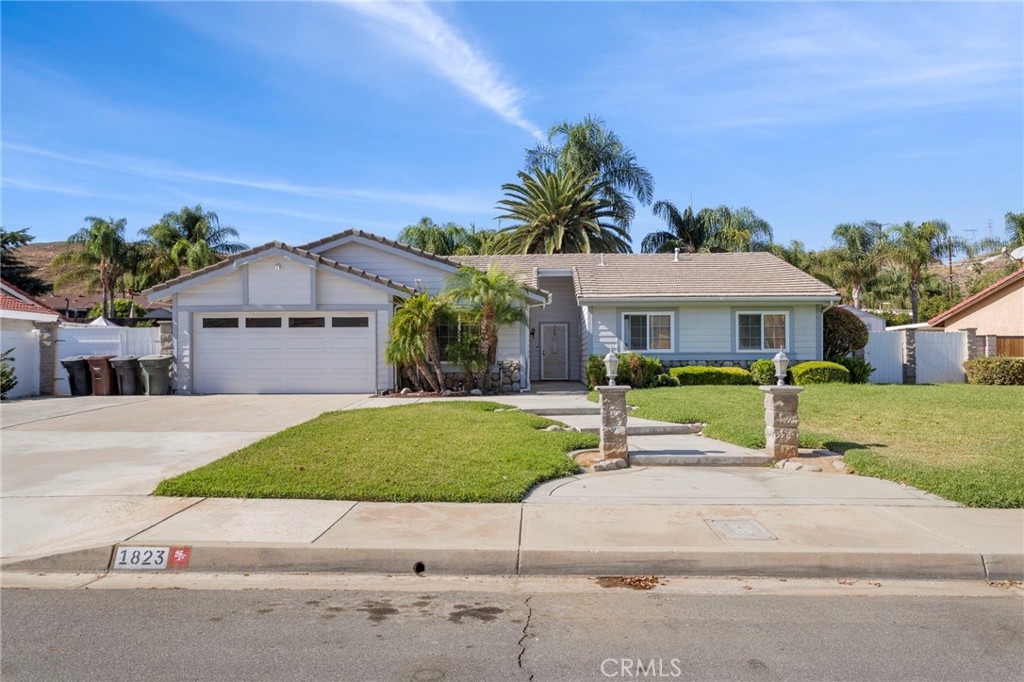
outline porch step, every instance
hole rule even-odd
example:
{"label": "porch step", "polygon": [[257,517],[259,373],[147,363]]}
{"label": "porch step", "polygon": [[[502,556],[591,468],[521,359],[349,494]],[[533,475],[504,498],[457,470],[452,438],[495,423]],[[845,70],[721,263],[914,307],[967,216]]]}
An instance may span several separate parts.
{"label": "porch step", "polygon": [[[702,425],[698,424],[677,424],[655,425],[631,425],[627,424],[627,436],[679,435],[694,434],[702,432]],[[596,434],[600,434],[600,426],[584,426],[578,427],[581,432],[585,433]]]}
{"label": "porch step", "polygon": [[630,465],[635,466],[741,466],[762,467],[772,463],[774,458],[766,454],[684,454],[630,453],[629,458]]}

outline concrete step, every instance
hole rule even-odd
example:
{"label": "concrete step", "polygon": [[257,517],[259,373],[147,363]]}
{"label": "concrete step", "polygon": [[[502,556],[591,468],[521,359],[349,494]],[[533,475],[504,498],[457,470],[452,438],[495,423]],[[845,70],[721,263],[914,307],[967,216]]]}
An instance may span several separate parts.
{"label": "concrete step", "polygon": [[671,454],[654,452],[630,453],[629,461],[632,466],[740,466],[763,467],[773,463],[773,458],[766,454]]}
{"label": "concrete step", "polygon": [[[627,422],[627,436],[677,435],[684,435],[701,433],[702,425],[698,424],[675,424],[653,425],[648,424],[640,425],[629,425]],[[581,432],[585,433],[596,434],[600,434],[600,427],[587,425],[578,427]]]}

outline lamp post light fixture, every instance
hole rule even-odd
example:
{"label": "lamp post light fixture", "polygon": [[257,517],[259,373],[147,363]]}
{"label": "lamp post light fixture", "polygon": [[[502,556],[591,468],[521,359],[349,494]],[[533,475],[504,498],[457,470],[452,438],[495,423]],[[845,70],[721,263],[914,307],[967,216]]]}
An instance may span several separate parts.
{"label": "lamp post light fixture", "polygon": [[777,386],[784,386],[787,372],[790,362],[781,347],[779,351],[774,357],[772,361],[776,368]]}
{"label": "lamp post light fixture", "polygon": [[617,355],[614,351],[609,351],[603,360],[606,368],[606,372],[608,379],[608,386],[616,386],[615,379],[617,375],[617,370],[619,362]]}

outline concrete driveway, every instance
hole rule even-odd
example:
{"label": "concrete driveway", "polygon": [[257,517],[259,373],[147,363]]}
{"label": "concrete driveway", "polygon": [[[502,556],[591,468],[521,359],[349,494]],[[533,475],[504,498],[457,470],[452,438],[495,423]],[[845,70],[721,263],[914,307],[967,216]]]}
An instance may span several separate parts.
{"label": "concrete driveway", "polygon": [[25,557],[124,539],[195,503],[196,499],[150,497],[155,486],[162,480],[210,462],[252,442],[326,412],[351,407],[367,399],[366,395],[263,395],[241,396],[210,395],[206,396],[46,398],[5,403],[0,413],[2,444],[0,500],[2,507],[2,558]]}

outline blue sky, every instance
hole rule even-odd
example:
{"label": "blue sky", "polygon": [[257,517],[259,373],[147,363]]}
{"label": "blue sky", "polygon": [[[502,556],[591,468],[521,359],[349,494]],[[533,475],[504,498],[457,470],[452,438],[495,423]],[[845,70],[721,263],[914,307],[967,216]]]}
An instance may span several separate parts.
{"label": "blue sky", "polygon": [[[28,227],[39,241],[63,240],[89,215],[126,217],[133,235],[168,211],[199,202],[253,245],[276,239],[295,245],[351,227],[391,236],[422,216],[494,228],[501,183],[514,181],[526,148],[554,122],[602,116],[656,178],[655,197],[679,204],[749,206],[773,225],[777,241],[802,240],[812,249],[826,246],[836,223],[872,219],[888,223],[944,217],[964,237],[1001,234],[1005,211],[1024,211],[1024,7],[1019,3],[447,3],[2,3],[2,222],[9,229]],[[663,224],[641,207],[632,229],[635,244]]]}

